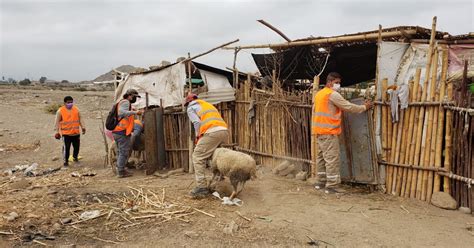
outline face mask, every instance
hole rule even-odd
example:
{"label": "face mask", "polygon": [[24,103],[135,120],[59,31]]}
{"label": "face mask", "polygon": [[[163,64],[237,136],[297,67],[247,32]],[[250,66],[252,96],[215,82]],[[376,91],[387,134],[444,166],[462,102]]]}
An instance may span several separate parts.
{"label": "face mask", "polygon": [[66,105],[65,105],[67,109],[71,109],[73,107],[73,103],[66,103]]}
{"label": "face mask", "polygon": [[131,101],[129,102],[134,103],[135,103],[137,99],[136,95],[135,97],[134,95]]}
{"label": "face mask", "polygon": [[341,89],[341,85],[339,84],[334,84],[332,88],[333,90],[338,91]]}

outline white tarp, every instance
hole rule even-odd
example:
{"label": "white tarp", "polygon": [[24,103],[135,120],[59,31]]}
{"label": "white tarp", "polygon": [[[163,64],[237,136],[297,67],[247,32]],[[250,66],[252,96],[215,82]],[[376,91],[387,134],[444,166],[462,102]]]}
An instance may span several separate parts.
{"label": "white tarp", "polygon": [[140,74],[135,74],[129,75],[127,79],[117,87],[115,97],[116,101],[122,98],[123,94],[129,89],[132,88],[137,90],[141,96],[133,106],[136,108],[144,108],[146,104],[145,94],[148,93],[149,105],[160,105],[160,98],[163,102],[163,106],[165,107],[181,105],[183,101],[184,91],[184,85],[186,81],[186,73],[185,66],[182,62],[158,71]]}
{"label": "white tarp", "polygon": [[[379,73],[378,78],[380,83],[382,79],[387,78],[388,80],[388,85],[392,85],[394,83],[401,60],[403,56],[407,50],[410,45],[405,43],[391,42],[383,42],[380,44],[379,53],[377,59]],[[381,96],[382,90],[380,84],[377,88],[377,99],[381,100]]]}
{"label": "white tarp", "polygon": [[222,102],[227,102],[235,100],[235,90],[231,85],[227,77],[223,75],[208,71],[200,69],[200,73],[202,78],[207,86],[208,92],[206,92],[199,94],[199,97],[208,102],[215,104]]}

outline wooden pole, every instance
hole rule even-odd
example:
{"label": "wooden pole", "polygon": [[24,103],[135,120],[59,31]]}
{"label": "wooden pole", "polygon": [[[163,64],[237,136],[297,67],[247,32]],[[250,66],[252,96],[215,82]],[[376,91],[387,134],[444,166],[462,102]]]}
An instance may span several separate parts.
{"label": "wooden pole", "polygon": [[[189,173],[194,173],[194,168],[192,160],[192,155],[194,148],[194,141],[192,135],[192,129],[193,129],[191,121],[188,120],[188,130],[189,134],[188,139],[188,159]],[[192,92],[192,83],[191,60],[190,53],[188,53],[187,72],[188,70],[188,85],[189,83],[188,94]]]}
{"label": "wooden pole", "polygon": [[[318,38],[309,40],[299,41],[295,41],[283,43],[271,44],[254,45],[246,46],[239,46],[236,48],[243,49],[272,48],[278,49],[300,46],[313,45],[332,43],[343,42],[351,42],[378,39],[379,35],[377,30],[373,32],[364,34],[359,34],[340,36],[328,38]],[[400,30],[396,31],[381,32],[382,38],[388,38],[393,37],[404,36],[404,34],[412,35],[417,33],[417,29],[405,29],[403,34]],[[223,47],[223,49],[233,50],[236,47]]]}
{"label": "wooden pole", "polygon": [[[419,107],[412,105],[409,120],[409,152],[407,152],[408,157],[405,159],[406,163],[412,164],[414,163],[415,149],[417,137],[417,127],[419,122],[418,117]],[[411,100],[414,101],[420,101],[421,97],[419,84],[420,80],[421,72],[421,68],[417,68],[415,74],[413,89]],[[407,181],[402,183],[402,192],[404,197],[409,197],[410,193],[413,170],[409,169],[405,178],[403,179]]]}
{"label": "wooden pole", "polygon": [[[311,174],[313,177],[316,176],[317,172],[317,160],[318,150],[317,139],[317,135],[312,132],[312,129],[311,131],[311,159],[314,163],[311,168]],[[310,127],[311,127],[313,122],[314,116],[314,111],[313,111],[315,99],[316,94],[319,88],[320,80],[319,76],[315,76],[313,80],[312,97],[312,101],[313,105],[310,123]]]}
{"label": "wooden pole", "polygon": [[291,42],[291,39],[286,36],[285,34],[269,23],[263,20],[257,20],[257,21],[266,26],[278,34],[287,41],[290,42]]}
{"label": "wooden pole", "polygon": [[[412,126],[409,125],[412,117],[411,113],[413,112],[413,107],[407,107],[407,109],[401,110],[405,112],[404,113],[405,117],[403,125],[403,129],[402,142],[401,142],[399,159],[398,163],[402,164],[407,163],[406,158],[406,154],[409,154],[409,141],[411,137]],[[396,196],[403,196],[402,189],[406,188],[403,184],[407,175],[407,168],[403,168],[398,170],[396,189]],[[413,98],[413,94],[414,82],[410,80],[409,87],[409,93],[410,91],[409,99],[410,101],[410,97]]]}
{"label": "wooden pole", "polygon": [[[391,124],[390,122],[389,128],[391,125],[392,129],[391,143],[390,162],[394,163],[396,155],[396,151],[398,134],[398,130],[399,122],[393,122],[393,120]],[[397,168],[391,167],[389,170],[389,183],[387,188],[387,192],[392,193],[393,183],[394,180],[395,182],[394,176],[394,172],[396,173]],[[391,107],[387,106],[387,109]],[[390,109],[389,110],[391,113]]]}
{"label": "wooden pole", "polygon": [[[429,76],[431,72],[431,66],[436,32],[436,15],[433,19],[430,41],[427,57],[427,64],[426,68],[421,101],[426,101],[428,88]],[[418,136],[420,143],[417,139],[417,144],[415,148],[415,165],[419,164],[424,158],[424,150],[422,149],[422,153],[420,156],[420,150],[421,146],[426,146],[426,129],[423,129],[423,120],[427,121],[425,114],[425,108],[421,106],[419,116],[419,123],[417,128]],[[421,199],[421,187],[422,173],[415,172],[417,173],[413,173],[412,182],[412,186],[410,194],[410,197],[414,198],[415,197]],[[419,134],[422,134],[421,137]]]}
{"label": "wooden pole", "polygon": [[[431,142],[429,152],[429,158],[427,162],[425,161],[426,165],[430,166],[434,164],[435,156],[436,141],[438,128],[438,107],[432,106],[430,109],[432,120],[430,123],[430,129],[432,130],[431,137]],[[431,84],[431,88],[432,92],[430,93],[431,97],[431,101],[436,101],[439,96],[439,87],[437,83],[438,59],[439,52],[437,48],[435,48],[435,52],[433,60]],[[423,200],[430,202],[433,189],[433,172],[424,172],[424,180],[423,185],[425,185],[426,189],[422,196],[425,196],[425,198],[422,197]]]}
{"label": "wooden pole", "polygon": [[[388,118],[387,107],[383,106],[380,106],[382,114],[382,119],[381,123],[382,127],[382,160],[387,161],[388,161],[387,152],[388,154]],[[382,80],[382,91],[381,95],[382,99],[381,98],[382,102],[386,102],[387,81],[388,81],[386,78]]]}
{"label": "wooden pole", "polygon": [[[442,154],[443,134],[444,120],[445,114],[443,106],[438,106],[438,115],[439,121],[438,119],[437,133],[435,153],[435,168],[441,168]],[[448,46],[442,46],[442,66],[440,82],[440,88],[438,98],[441,102],[445,97],[446,85],[447,74],[448,64]],[[433,189],[434,192],[440,192],[440,187],[441,179],[439,174],[435,174]]]}
{"label": "wooden pole", "polygon": [[239,39],[237,39],[226,43],[213,48],[203,53],[196,55],[192,57],[191,58],[189,52],[188,54],[188,58],[182,61],[184,63],[190,61],[191,61],[197,58],[208,54],[216,50],[227,46],[231,44],[235,43],[239,41]]}
{"label": "wooden pole", "polygon": [[238,87],[238,83],[239,75],[238,71],[236,67],[236,63],[238,52],[241,50],[236,48],[234,52],[233,67],[233,86],[236,90]]}
{"label": "wooden pole", "polygon": [[[451,171],[452,163],[452,156],[453,142],[452,138],[453,116],[453,112],[451,109],[447,109],[446,112],[446,116],[445,139],[445,152],[444,167],[447,171]],[[447,82],[447,97],[449,101],[454,99],[453,98],[453,82],[451,81],[452,82]],[[449,177],[444,177],[443,190],[445,192],[450,193],[451,188],[450,181],[451,181]]]}

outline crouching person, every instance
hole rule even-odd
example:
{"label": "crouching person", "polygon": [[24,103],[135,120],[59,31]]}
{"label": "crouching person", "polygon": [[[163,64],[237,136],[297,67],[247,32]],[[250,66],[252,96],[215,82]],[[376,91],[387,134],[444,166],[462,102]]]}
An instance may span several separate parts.
{"label": "crouching person", "polygon": [[208,188],[208,183],[205,174],[206,161],[211,157],[217,148],[228,140],[228,132],[227,125],[224,121],[219,112],[212,104],[199,99],[197,95],[193,94],[189,94],[185,99],[185,106],[187,106],[187,113],[190,120],[193,124],[196,135],[196,146],[192,155],[192,160],[194,167],[196,186],[190,193],[193,198],[199,198],[210,194],[210,190]]}
{"label": "crouching person", "polygon": [[118,177],[120,178],[132,176],[132,174],[127,171],[125,167],[130,153],[131,147],[131,135],[133,131],[135,122],[135,115],[140,115],[144,112],[142,110],[132,111],[131,104],[136,102],[138,96],[140,97],[138,93],[135,89],[130,89],[123,95],[123,99],[117,104],[118,121],[119,119],[120,121],[116,127],[112,132],[115,142],[116,142],[118,154],[117,159],[117,167]]}

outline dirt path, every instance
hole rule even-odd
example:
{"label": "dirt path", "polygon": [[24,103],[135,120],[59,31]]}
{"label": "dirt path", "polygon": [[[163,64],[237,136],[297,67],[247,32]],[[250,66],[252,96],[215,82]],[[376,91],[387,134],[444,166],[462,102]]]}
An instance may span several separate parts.
{"label": "dirt path", "polygon": [[[12,221],[0,218],[0,232],[13,231],[12,235],[0,234],[0,248],[15,245],[40,245],[32,242],[22,242],[26,235],[42,233],[48,236],[54,236],[54,240],[36,240],[43,243],[56,246],[73,244],[81,246],[92,246],[155,247],[159,246],[208,247],[239,246],[261,247],[272,246],[306,246],[310,236],[323,247],[472,247],[474,243],[474,234],[466,228],[474,226],[474,217],[458,212],[443,210],[419,201],[394,197],[378,193],[370,193],[362,188],[352,188],[349,194],[340,196],[326,195],[311,188],[307,183],[275,177],[267,167],[259,171],[259,178],[248,183],[240,197],[245,203],[240,207],[223,206],[216,198],[210,198],[196,201],[185,196],[192,186],[193,175],[187,174],[177,174],[164,179],[145,175],[137,170],[132,178],[116,179],[110,171],[102,166],[104,150],[98,127],[100,122],[97,118],[99,109],[106,112],[110,106],[112,92],[77,92],[20,90],[0,88],[0,145],[30,145],[39,140],[41,146],[0,152],[0,170],[23,164],[39,163],[41,168],[60,167],[61,161],[51,161],[54,156],[60,156],[60,143],[52,138],[53,115],[44,113],[45,101],[61,101],[66,94],[71,94],[84,114],[89,132],[81,138],[81,154],[84,158],[80,165],[45,176],[37,177],[25,177],[20,173],[0,178],[0,214],[5,216],[14,211],[20,216]],[[140,213],[126,213],[121,200],[133,195],[131,188],[154,192],[161,198],[161,192],[165,192],[163,198],[170,208],[178,206],[186,211],[186,217],[166,220],[162,218],[132,219]],[[107,215],[75,225],[59,225],[60,219],[71,218],[74,223],[82,212],[101,208],[106,215],[110,209],[116,211],[108,219]],[[70,173],[94,172],[96,176],[72,177]],[[222,230],[235,222],[236,230],[226,233]],[[221,182],[220,189],[229,188],[228,182]],[[238,215],[236,210],[251,220],[246,220]],[[216,217],[211,217],[195,210],[201,210]]]}

